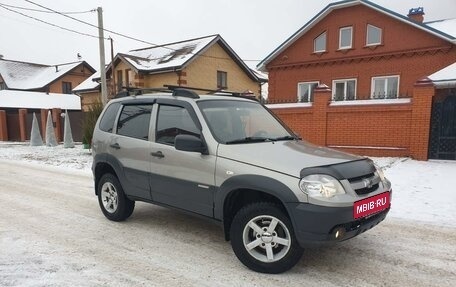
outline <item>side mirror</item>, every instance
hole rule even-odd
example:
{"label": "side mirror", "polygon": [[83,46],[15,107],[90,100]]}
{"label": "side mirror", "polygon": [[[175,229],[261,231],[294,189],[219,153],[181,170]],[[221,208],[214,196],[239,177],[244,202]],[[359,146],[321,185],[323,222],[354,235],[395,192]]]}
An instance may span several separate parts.
{"label": "side mirror", "polygon": [[180,134],[175,137],[175,146],[176,150],[186,151],[191,152],[199,152],[203,154],[207,154],[207,149],[201,138],[192,135]]}

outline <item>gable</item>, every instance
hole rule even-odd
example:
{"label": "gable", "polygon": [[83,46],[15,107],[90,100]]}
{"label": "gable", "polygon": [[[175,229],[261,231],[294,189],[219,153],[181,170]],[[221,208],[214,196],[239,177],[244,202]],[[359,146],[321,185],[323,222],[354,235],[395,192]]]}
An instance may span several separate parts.
{"label": "gable", "polygon": [[[352,58],[383,54],[397,54],[405,52],[418,51],[432,48],[447,47],[451,47],[452,44],[432,34],[426,32],[411,25],[406,24],[399,20],[363,5],[358,5],[331,11],[326,17],[317,23],[291,45],[276,56],[267,66],[286,65],[292,63],[296,63],[313,61],[318,62],[343,58]],[[339,32],[340,28],[349,26],[353,28],[353,40],[351,49],[343,50],[339,50]],[[369,24],[382,29],[382,44],[375,46],[366,46],[367,25]],[[324,32],[326,32],[326,52],[322,53],[314,53],[314,39]]]}
{"label": "gable", "polygon": [[[363,7],[376,12],[385,16],[391,20],[396,20],[396,24],[400,26],[407,26],[414,27],[413,33],[419,30],[442,40],[449,45],[456,44],[456,38],[447,32],[438,30],[438,28],[426,25],[427,24],[417,23],[402,15],[382,7],[376,4],[366,0],[349,0],[332,3],[330,4],[315,16],[300,29],[297,31],[286,40],[257,65],[258,70],[266,71],[266,65],[269,65],[271,62],[283,57],[285,51],[313,29],[329,18],[334,16],[335,12],[342,10],[353,11],[359,7]],[[360,20],[357,18],[362,18],[366,19],[363,14],[355,13],[351,13],[352,20]],[[343,21],[346,19],[338,19]],[[313,38],[311,43],[313,46]]]}

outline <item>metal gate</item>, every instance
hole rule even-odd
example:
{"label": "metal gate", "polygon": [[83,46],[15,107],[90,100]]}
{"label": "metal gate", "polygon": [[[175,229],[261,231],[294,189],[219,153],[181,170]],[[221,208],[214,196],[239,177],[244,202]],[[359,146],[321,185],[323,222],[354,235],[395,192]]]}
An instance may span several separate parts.
{"label": "metal gate", "polygon": [[430,159],[439,159],[456,160],[456,97],[455,90],[452,90],[448,96],[442,101],[433,103],[431,121],[429,156]]}

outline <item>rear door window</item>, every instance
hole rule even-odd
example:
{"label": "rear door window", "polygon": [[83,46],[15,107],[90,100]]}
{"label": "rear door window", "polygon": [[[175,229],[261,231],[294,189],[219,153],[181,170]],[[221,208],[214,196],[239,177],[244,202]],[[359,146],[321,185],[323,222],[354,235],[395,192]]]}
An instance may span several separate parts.
{"label": "rear door window", "polygon": [[125,136],[139,139],[148,140],[150,122],[152,107],[152,105],[128,105],[123,108],[118,121],[117,128],[117,134]]}

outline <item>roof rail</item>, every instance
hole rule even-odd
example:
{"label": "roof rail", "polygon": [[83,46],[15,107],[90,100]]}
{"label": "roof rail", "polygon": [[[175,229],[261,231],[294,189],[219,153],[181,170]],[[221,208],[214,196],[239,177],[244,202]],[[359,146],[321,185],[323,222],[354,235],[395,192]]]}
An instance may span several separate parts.
{"label": "roof rail", "polygon": [[186,87],[170,85],[165,85],[161,88],[141,88],[125,87],[121,87],[126,90],[119,92],[114,98],[120,98],[124,97],[141,95],[148,92],[161,92],[172,93],[172,96],[186,97],[189,98],[196,99],[200,98],[198,94],[193,91],[195,90],[207,92],[208,95],[219,95],[235,97],[248,99],[258,101],[255,97],[249,96],[243,93],[237,92],[227,91],[219,89],[217,90],[203,88],[191,87]]}
{"label": "roof rail", "polygon": [[118,92],[114,98],[120,98],[124,97],[141,95],[145,92],[166,92],[171,93],[172,91],[168,89],[164,88],[142,88],[126,87],[122,87],[123,91]]}
{"label": "roof rail", "polygon": [[[178,89],[181,90],[185,90],[191,92],[188,90],[194,90],[208,92],[207,94],[210,95],[219,95],[236,97],[248,99],[256,101],[259,101],[254,97],[250,97],[245,94],[239,92],[227,91],[219,89],[217,90],[210,89],[204,88],[190,87],[186,87],[170,85],[165,85],[163,86],[173,91]],[[196,95],[196,93],[192,92],[193,93]]]}
{"label": "roof rail", "polygon": [[175,88],[177,89],[173,89],[173,94],[171,95],[176,96],[185,97],[189,98],[196,99],[200,98],[198,94],[197,94],[193,91],[187,89],[179,88]]}

